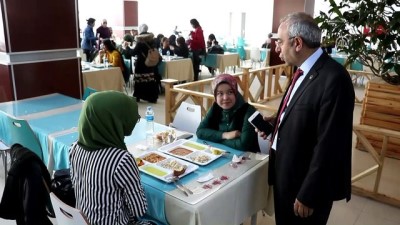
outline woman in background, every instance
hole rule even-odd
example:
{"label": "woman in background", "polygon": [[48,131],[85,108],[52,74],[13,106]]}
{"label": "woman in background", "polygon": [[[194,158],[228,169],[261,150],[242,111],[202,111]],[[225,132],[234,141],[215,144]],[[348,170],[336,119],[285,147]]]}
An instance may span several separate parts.
{"label": "woman in background", "polygon": [[83,32],[83,36],[81,44],[81,48],[82,48],[84,53],[86,56],[86,60],[87,62],[91,62],[92,61],[94,57],[93,57],[96,44],[97,37],[95,37],[93,30],[94,25],[95,27],[95,19],[93,18],[89,18],[87,21],[87,26]]}
{"label": "woman in background", "polygon": [[190,23],[194,29],[194,31],[191,31],[190,35],[191,39],[189,43],[189,48],[193,54],[192,58],[194,74],[194,81],[197,81],[198,79],[199,74],[200,70],[200,66],[201,60],[200,55],[205,55],[206,51],[206,47],[202,28],[199,23],[196,19],[192,19],[191,18]]}
{"label": "woman in background", "polygon": [[135,162],[133,155],[128,152],[123,138],[130,135],[140,118],[136,101],[123,93],[115,91],[102,91],[90,95],[85,102],[79,118],[78,128],[79,134],[77,143],[74,143],[69,153],[71,178],[75,191],[76,203],[76,207],[81,210],[88,219],[90,224],[103,225],[116,225],[139,224],[143,223],[138,218],[144,215],[147,209],[147,203],[144,191],[141,182],[138,168]]}
{"label": "woman in background", "polygon": [[177,44],[174,50],[175,55],[185,58],[188,58],[189,56],[189,50],[185,40],[184,37],[178,37],[176,42]]}
{"label": "woman in background", "polygon": [[228,74],[222,74],[213,79],[212,88],[215,99],[215,101],[198,127],[196,134],[198,138],[223,144],[232,148],[243,151],[259,152],[258,138],[254,127],[248,122],[248,118],[257,110],[254,107],[245,102],[242,95],[238,91],[236,79],[232,76]]}
{"label": "woman in background", "polygon": [[[150,48],[155,48],[155,44],[154,35],[148,32],[148,27],[146,24],[142,24],[139,28],[140,34],[136,36],[137,43],[135,47],[131,52],[131,56],[136,56],[137,58],[135,62],[134,81],[134,91],[133,96],[136,97],[137,103],[142,99],[146,100],[152,103],[156,103],[157,101],[161,83],[161,77],[158,72],[158,65],[151,67],[146,66],[145,62],[148,52]],[[159,63],[163,59],[160,55]]]}

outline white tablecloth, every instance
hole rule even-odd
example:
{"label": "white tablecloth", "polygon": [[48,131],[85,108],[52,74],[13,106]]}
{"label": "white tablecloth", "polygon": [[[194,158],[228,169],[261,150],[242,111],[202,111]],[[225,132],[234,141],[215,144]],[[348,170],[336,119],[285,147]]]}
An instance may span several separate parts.
{"label": "white tablecloth", "polygon": [[123,91],[124,83],[124,81],[122,73],[120,68],[118,67],[108,67],[110,68],[102,69],[98,69],[92,68],[88,70],[82,72],[83,82],[84,88],[89,87],[96,89],[98,91],[110,90]]}

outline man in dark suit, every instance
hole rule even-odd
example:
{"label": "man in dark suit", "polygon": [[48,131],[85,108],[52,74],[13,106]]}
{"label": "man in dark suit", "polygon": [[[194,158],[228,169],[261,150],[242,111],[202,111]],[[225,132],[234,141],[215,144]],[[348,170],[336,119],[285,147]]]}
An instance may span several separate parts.
{"label": "man in dark suit", "polygon": [[[275,130],[271,136],[271,144],[269,170],[269,182],[274,188],[275,219],[277,225],[326,224],[331,210],[333,201],[344,199],[350,200],[351,194],[351,166],[352,144],[352,129],[354,102],[354,91],[350,77],[345,68],[336,62],[320,48],[321,31],[311,16],[304,13],[292,13],[282,19],[277,33],[276,50],[279,54],[280,58],[288,64],[299,68],[302,72],[296,72],[290,86],[287,90],[279,108],[277,116],[265,118],[265,120],[275,121]],[[266,137],[265,133],[259,135]],[[300,75],[296,79],[296,74]]]}

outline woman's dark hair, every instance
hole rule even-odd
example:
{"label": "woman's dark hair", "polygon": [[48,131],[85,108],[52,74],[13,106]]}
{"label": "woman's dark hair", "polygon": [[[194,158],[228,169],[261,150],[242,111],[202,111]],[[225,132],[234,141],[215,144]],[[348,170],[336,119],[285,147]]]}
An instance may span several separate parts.
{"label": "woman's dark hair", "polygon": [[196,28],[200,26],[199,22],[195,19],[191,19],[190,21],[190,25],[191,24]]}
{"label": "woman's dark hair", "polygon": [[91,24],[95,23],[95,19],[94,18],[91,18],[87,19],[87,25],[93,25]]}
{"label": "woman's dark hair", "polygon": [[176,35],[171,35],[169,38],[169,43],[171,46],[175,46],[176,44]]}
{"label": "woman's dark hair", "polygon": [[208,40],[212,40],[210,41],[216,40],[216,38],[214,34],[212,33],[208,36]]}
{"label": "woman's dark hair", "polygon": [[116,50],[116,48],[114,44],[112,43],[110,39],[107,39],[103,41],[104,46],[106,46],[108,51],[112,52],[112,51]]}
{"label": "woman's dark hair", "polygon": [[180,46],[184,46],[186,44],[185,39],[184,37],[178,37],[176,41],[179,45]]}

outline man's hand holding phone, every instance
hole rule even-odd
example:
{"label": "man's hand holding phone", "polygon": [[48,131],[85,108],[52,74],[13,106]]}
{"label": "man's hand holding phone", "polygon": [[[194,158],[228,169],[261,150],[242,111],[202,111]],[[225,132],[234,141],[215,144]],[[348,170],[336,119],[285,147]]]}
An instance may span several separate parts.
{"label": "man's hand holding phone", "polygon": [[260,112],[256,111],[253,115],[249,117],[248,121],[255,127],[255,131],[259,133],[260,137],[262,137],[264,140],[274,131],[274,127],[273,122],[275,118],[273,116],[271,117],[263,117]]}

